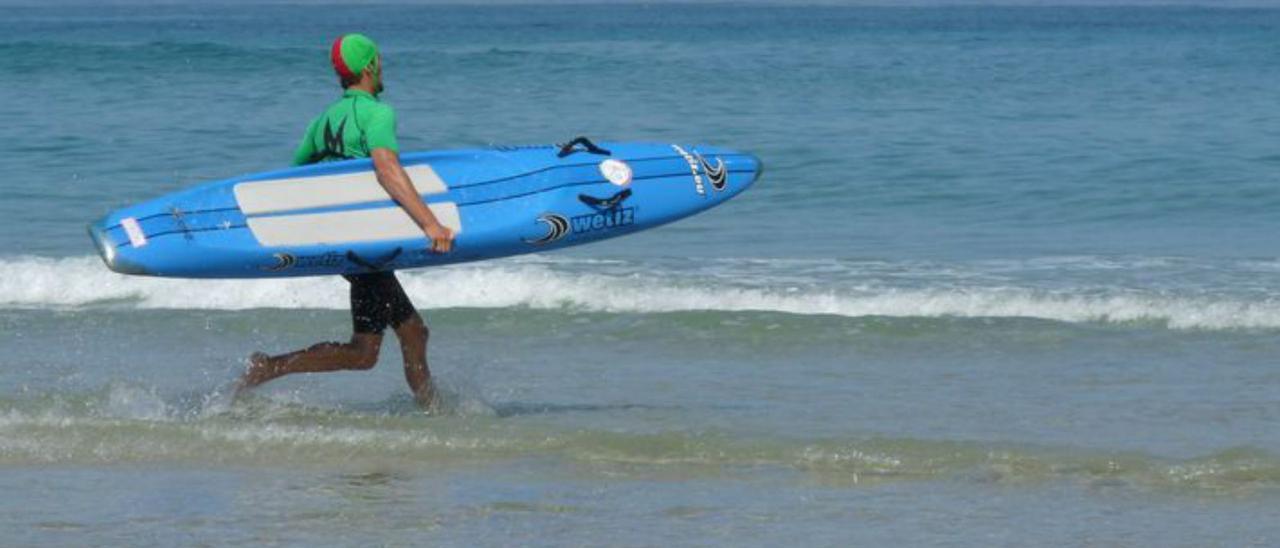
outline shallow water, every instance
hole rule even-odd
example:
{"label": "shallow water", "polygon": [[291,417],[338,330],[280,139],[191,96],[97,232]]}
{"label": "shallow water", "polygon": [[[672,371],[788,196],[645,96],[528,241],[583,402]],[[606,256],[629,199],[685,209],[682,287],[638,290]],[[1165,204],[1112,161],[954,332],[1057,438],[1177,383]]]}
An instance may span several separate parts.
{"label": "shallow water", "polygon": [[[23,86],[0,86],[0,130],[11,147],[0,163],[0,538],[5,546],[246,544],[615,545],[1273,545],[1280,539],[1280,372],[1280,262],[1272,236],[1279,229],[1274,88],[1280,11],[1268,9],[693,6],[369,6],[352,13],[302,6],[37,7],[11,10],[0,23],[0,72],[22,75]],[[431,366],[444,389],[441,410],[427,417],[412,406],[392,344],[374,371],[284,378],[233,406],[227,389],[251,351],[281,352],[348,335],[345,287],[341,280],[203,281],[128,278],[108,272],[93,254],[83,225],[114,207],[210,179],[282,166],[306,123],[335,93],[323,50],[332,35],[355,28],[373,35],[386,49],[388,92],[406,149],[549,142],[572,136],[721,144],[762,156],[768,172],[752,190],[717,210],[650,232],[553,254],[401,274],[432,327]]]}

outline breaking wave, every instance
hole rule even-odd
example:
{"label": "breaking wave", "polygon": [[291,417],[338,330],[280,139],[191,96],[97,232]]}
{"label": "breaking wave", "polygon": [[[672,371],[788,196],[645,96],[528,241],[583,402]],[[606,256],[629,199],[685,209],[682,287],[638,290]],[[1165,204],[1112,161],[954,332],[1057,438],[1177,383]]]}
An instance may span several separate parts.
{"label": "breaking wave", "polygon": [[[872,266],[809,278],[795,274],[805,269],[785,264],[765,273],[728,266],[712,273],[692,267],[668,268],[583,260],[515,260],[402,272],[404,287],[423,308],[504,308],[561,309],[615,313],[654,313],[688,311],[758,311],[810,315],[960,318],[1024,318],[1077,323],[1146,323],[1177,329],[1280,329],[1280,293],[1264,287],[1143,287],[1139,285],[1057,285],[997,276],[976,277],[970,273],[918,272],[909,277],[888,277]],[[191,280],[130,277],[108,272],[95,257],[65,258],[19,257],[0,261],[0,308],[16,309],[117,307],[151,309],[199,309],[238,310],[260,308],[345,309],[348,305],[344,282],[335,277],[264,280]]]}

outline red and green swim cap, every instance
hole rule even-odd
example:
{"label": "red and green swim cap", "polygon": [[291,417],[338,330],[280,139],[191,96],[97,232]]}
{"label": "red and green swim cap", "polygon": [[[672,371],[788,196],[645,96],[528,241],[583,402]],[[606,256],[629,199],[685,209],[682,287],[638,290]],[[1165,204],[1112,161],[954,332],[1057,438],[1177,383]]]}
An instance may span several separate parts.
{"label": "red and green swim cap", "polygon": [[379,56],[376,44],[369,38],[361,34],[354,33],[341,36],[334,41],[331,50],[331,61],[338,75],[345,79],[354,79]]}

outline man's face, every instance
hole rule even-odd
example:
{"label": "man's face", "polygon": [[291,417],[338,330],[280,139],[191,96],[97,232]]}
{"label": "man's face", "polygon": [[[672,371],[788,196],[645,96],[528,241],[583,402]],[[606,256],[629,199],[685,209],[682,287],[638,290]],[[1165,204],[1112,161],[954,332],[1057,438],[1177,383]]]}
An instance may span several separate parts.
{"label": "man's face", "polygon": [[379,55],[376,60],[374,65],[375,87],[375,94],[379,94],[384,91],[384,88],[382,74],[382,65],[381,56]]}

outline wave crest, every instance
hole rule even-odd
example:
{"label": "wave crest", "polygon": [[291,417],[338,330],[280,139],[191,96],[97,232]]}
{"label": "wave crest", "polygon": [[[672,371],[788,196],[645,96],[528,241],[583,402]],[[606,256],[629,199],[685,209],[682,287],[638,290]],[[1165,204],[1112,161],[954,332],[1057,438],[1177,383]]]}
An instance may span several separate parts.
{"label": "wave crest", "polygon": [[[400,276],[406,289],[423,308],[507,308],[562,309],[614,313],[655,313],[689,311],[756,311],[853,317],[1024,318],[1077,323],[1150,323],[1177,329],[1280,329],[1280,301],[1273,297],[1194,288],[1145,290],[1122,287],[1040,287],[1001,280],[935,277],[896,285],[872,274],[845,273],[821,283],[799,281],[780,274],[734,276],[732,271],[710,275],[689,270],[622,267],[607,262],[526,260],[493,262],[404,272]],[[192,280],[127,277],[107,271],[94,257],[54,258],[25,257],[0,261],[0,308],[81,308],[111,306],[150,309],[345,309],[348,305],[344,282],[336,277],[262,280]]]}

